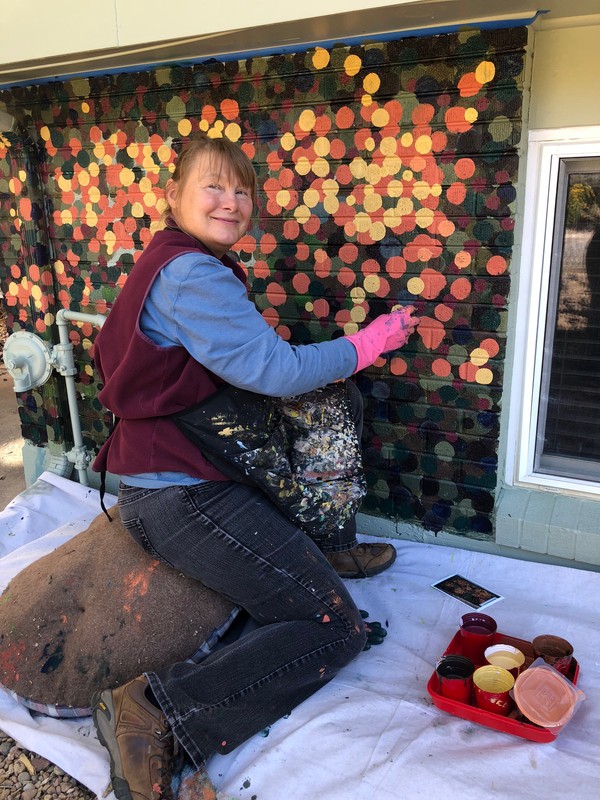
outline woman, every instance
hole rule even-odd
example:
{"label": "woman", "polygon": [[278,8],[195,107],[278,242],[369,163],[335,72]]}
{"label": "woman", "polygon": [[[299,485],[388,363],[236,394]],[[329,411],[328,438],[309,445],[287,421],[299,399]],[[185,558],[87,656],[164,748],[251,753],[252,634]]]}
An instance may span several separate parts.
{"label": "woman", "polygon": [[[104,386],[98,397],[120,419],[93,466],[120,475],[119,510],[123,523],[136,541],[152,555],[231,599],[259,623],[259,627],[196,664],[178,663],[159,673],[148,673],[115,690],[98,692],[93,699],[93,715],[99,738],[110,752],[113,787],[118,800],[157,800],[170,797],[170,773],[174,747],[182,746],[198,769],[213,752],[226,753],[285,714],[327,682],[364,647],[365,634],[361,616],[335,570],[315,543],[256,489],[226,480],[175,427],[169,416],[204,399],[224,381],[268,396],[298,395],[344,378],[373,363],[380,354],[403,345],[417,324],[410,309],[381,316],[360,332],[334,341],[293,347],[276,335],[247,297],[243,270],[225,254],[243,236],[250,222],[256,190],[255,172],[242,150],[227,140],[203,138],[193,142],[181,154],[165,192],[168,209],[166,229],[158,232],[132,271],[95,343],[94,360]],[[334,552],[357,547],[351,531],[351,541],[334,543]]]}

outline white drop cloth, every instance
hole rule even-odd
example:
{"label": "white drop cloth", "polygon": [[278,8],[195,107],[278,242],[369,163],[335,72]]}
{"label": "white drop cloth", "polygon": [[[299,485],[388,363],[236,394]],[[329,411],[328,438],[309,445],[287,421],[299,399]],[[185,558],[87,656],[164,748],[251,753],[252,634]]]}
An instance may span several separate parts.
{"label": "white drop cloth", "polygon": [[[452,800],[576,797],[580,800],[600,799],[600,751],[597,744],[600,727],[600,627],[598,623],[600,573],[515,560],[465,550],[394,540],[399,555],[392,569],[370,580],[347,582],[359,606],[388,628],[385,642],[366,651],[318,693],[273,726],[227,756],[214,756],[207,767],[222,800],[282,800],[400,800],[437,797]],[[588,697],[554,743],[536,743],[498,732],[450,715],[435,707],[425,688],[435,662],[459,627],[460,617],[469,607],[431,588],[431,583],[457,571],[505,597],[488,609],[502,632],[527,640],[540,633],[557,633],[573,643],[580,666],[579,685]],[[0,592],[17,571],[80,531],[99,513],[98,492],[45,472],[32,487],[17,497],[0,516]],[[93,734],[89,720],[59,720],[33,715],[0,689],[0,727],[23,746],[46,757],[101,797],[108,783],[108,758]]]}

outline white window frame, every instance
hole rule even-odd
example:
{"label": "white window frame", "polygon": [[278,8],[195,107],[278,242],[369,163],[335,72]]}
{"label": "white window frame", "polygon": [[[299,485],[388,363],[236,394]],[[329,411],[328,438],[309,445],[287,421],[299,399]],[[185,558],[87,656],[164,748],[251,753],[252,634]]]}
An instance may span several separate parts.
{"label": "white window frame", "polygon": [[549,300],[551,253],[554,229],[560,159],[600,156],[600,126],[532,131],[529,135],[524,202],[523,228],[514,337],[514,366],[510,398],[506,468],[505,478],[508,484],[568,494],[598,498],[600,494],[600,481],[596,482],[545,474],[535,471],[534,464],[546,319]]}

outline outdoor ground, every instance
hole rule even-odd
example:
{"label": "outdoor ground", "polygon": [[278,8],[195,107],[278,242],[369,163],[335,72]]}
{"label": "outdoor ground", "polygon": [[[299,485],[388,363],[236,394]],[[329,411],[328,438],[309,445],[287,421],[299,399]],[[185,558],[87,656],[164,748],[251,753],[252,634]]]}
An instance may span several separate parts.
{"label": "outdoor ground", "polygon": [[[20,747],[0,730],[0,800],[93,800],[94,795],[45,759]],[[17,404],[13,387],[13,382],[2,361],[2,351],[6,333],[3,316],[0,312],[0,512],[18,494],[25,488],[21,450],[23,446]]]}

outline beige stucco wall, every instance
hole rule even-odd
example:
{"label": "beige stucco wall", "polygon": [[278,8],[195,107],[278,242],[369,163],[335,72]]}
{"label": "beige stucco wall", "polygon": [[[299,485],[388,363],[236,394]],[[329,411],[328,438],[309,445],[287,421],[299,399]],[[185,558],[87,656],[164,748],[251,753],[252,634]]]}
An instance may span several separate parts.
{"label": "beige stucco wall", "polygon": [[530,130],[600,124],[600,24],[538,31],[535,35],[529,126]]}

